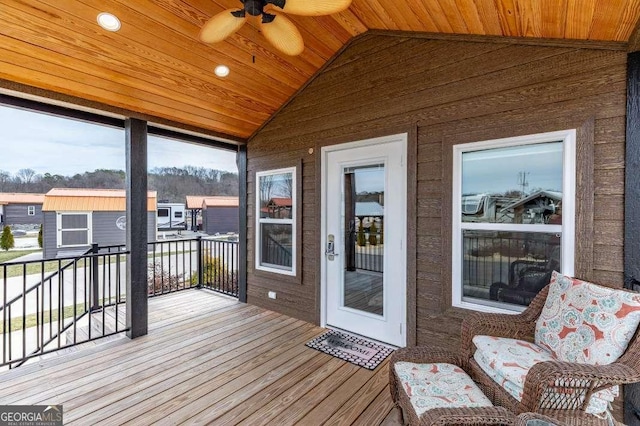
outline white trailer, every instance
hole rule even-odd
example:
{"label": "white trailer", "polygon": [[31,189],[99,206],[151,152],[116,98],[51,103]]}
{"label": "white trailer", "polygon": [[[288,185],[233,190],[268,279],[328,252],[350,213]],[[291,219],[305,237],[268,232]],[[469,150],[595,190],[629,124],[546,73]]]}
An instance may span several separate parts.
{"label": "white trailer", "polygon": [[186,223],[185,204],[181,203],[157,203],[157,227],[158,231],[182,230],[186,230]]}

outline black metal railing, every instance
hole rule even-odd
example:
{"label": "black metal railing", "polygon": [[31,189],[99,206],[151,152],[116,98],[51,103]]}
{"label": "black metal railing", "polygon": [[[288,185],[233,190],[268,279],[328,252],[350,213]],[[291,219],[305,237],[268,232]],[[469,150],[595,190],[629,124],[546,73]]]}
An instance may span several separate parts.
{"label": "black metal railing", "polygon": [[205,288],[236,297],[238,297],[238,254],[238,243],[231,241],[223,241],[215,239],[201,239],[199,244],[200,250],[199,257],[201,261],[199,269],[199,279],[200,287]]}
{"label": "black metal railing", "polygon": [[345,250],[346,260],[347,263],[346,268],[351,271],[357,270],[361,270],[384,273],[384,255],[383,236],[380,231],[373,232],[367,231],[353,231],[349,232]]}
{"label": "black metal railing", "polygon": [[[126,331],[126,264],[129,252],[122,246],[95,246],[80,256],[54,259],[0,264],[0,281],[2,288],[0,299],[2,357],[0,367],[11,368],[21,365],[29,359],[82,343]],[[203,288],[238,297],[238,242],[219,240],[215,237],[153,242],[148,244],[148,293],[150,297],[192,288]]]}
{"label": "black metal railing", "polygon": [[236,297],[238,293],[237,273],[238,269],[238,242],[218,239],[214,237],[166,241],[158,241],[149,243],[149,252],[148,281],[150,297],[174,292],[191,288],[205,288]]}
{"label": "black metal railing", "polygon": [[3,288],[0,301],[0,312],[2,316],[1,342],[2,354],[0,366],[11,368],[21,365],[30,358],[42,355],[92,340],[124,331],[124,297],[121,261],[128,253],[120,251],[109,253],[114,247],[104,247],[102,254],[96,245],[79,257],[68,257],[52,260],[0,263],[0,275]]}

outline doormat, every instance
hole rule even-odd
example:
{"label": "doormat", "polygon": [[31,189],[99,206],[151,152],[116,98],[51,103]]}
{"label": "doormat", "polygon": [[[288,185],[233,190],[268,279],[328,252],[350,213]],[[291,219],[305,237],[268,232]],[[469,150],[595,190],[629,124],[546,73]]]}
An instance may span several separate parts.
{"label": "doormat", "polygon": [[394,351],[394,348],[357,336],[352,335],[333,330],[330,330],[325,333],[317,337],[306,343],[306,346],[328,354],[367,369],[373,370],[390,354]]}

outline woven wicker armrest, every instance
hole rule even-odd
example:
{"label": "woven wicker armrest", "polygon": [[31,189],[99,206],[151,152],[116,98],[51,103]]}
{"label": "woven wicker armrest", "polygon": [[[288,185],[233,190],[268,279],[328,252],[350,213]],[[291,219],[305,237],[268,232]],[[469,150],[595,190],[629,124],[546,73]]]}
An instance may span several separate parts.
{"label": "woven wicker armrest", "polygon": [[640,381],[640,371],[619,362],[600,366],[557,361],[547,361],[533,365],[527,375],[525,381],[521,406],[526,411],[538,411],[538,407],[554,408],[558,409],[567,408],[579,409],[587,406],[590,398],[593,393],[612,386]]}
{"label": "woven wicker armrest", "polygon": [[475,408],[439,408],[430,410],[424,413],[420,418],[420,425],[424,426],[443,425],[511,425],[514,423],[516,416],[512,413],[502,407],[477,407]]}
{"label": "woven wicker armrest", "polygon": [[399,349],[393,352],[390,359],[391,368],[395,363],[400,361],[405,362],[419,363],[423,364],[428,363],[445,363],[459,365],[462,360],[458,354],[438,349],[434,349],[423,346],[415,346],[417,347],[403,348]]}

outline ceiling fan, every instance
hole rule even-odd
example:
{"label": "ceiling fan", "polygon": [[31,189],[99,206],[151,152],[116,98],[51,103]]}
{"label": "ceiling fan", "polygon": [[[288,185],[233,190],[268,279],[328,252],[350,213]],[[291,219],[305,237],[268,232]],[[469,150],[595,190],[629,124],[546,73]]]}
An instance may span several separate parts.
{"label": "ceiling fan", "polygon": [[[267,40],[283,53],[293,56],[300,54],[305,48],[301,34],[292,22],[282,14],[275,12],[280,11],[296,15],[309,16],[318,16],[336,13],[348,8],[352,0],[239,0],[243,5],[243,9],[228,9],[212,17],[202,28],[200,34],[200,40],[206,43],[214,43],[222,41],[234,33],[246,22],[248,15],[256,17],[261,16],[259,27]],[[273,9],[264,10],[267,5],[273,6]]]}

